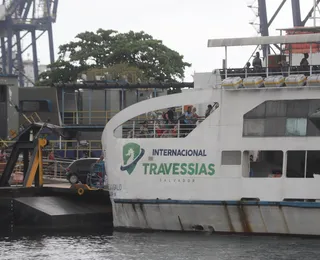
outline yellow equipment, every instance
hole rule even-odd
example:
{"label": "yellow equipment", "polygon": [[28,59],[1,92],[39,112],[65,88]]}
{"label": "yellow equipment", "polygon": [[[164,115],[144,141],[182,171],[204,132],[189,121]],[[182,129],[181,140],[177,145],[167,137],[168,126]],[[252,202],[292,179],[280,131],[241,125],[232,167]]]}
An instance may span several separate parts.
{"label": "yellow equipment", "polygon": [[38,138],[37,140],[37,144],[32,155],[27,173],[24,179],[24,183],[23,186],[26,187],[32,187],[33,182],[35,181],[37,187],[38,186],[43,186],[43,158],[42,149],[49,144],[47,140],[42,138]]}

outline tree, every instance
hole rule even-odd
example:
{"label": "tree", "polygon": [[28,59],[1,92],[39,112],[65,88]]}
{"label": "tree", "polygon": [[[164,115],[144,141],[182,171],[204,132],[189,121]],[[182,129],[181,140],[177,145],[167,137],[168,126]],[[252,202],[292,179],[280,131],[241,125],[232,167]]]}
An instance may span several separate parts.
{"label": "tree", "polygon": [[192,65],[183,61],[184,57],[177,52],[167,47],[159,40],[154,39],[151,35],[141,32],[118,33],[117,31],[100,29],[95,32],[86,32],[78,34],[75,41],[72,41],[59,47],[59,56],[58,61],[48,66],[50,70],[40,75],[40,80],[47,83],[68,82],[74,82],[82,74],[89,69],[105,69],[114,70],[119,65],[137,69],[137,71],[142,73],[140,80],[147,79],[152,79],[158,81],[178,81],[183,79],[185,68]]}
{"label": "tree", "polygon": [[79,77],[80,73],[86,70],[87,66],[78,66],[74,65],[71,63],[60,58],[56,61],[56,62],[47,66],[48,70],[44,72],[39,75],[39,81],[35,83],[37,84],[35,85],[51,85],[55,83],[66,82],[76,82]]}

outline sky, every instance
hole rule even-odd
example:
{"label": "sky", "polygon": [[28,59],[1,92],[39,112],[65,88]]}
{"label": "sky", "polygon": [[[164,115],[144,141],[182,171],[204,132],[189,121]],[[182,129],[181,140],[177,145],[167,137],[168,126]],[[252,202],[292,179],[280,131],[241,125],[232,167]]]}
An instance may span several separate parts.
{"label": "sky", "polygon": [[[258,36],[257,30],[249,22],[255,20],[255,24],[259,22],[254,13],[254,9],[247,8],[248,4],[256,5],[257,1],[249,0],[139,0],[132,1],[126,0],[108,1],[104,0],[59,0],[57,20],[53,27],[55,49],[57,58],[58,46],[73,40],[77,34],[86,31],[95,31],[100,28],[105,29],[113,29],[120,32],[135,31],[144,31],[157,39],[162,40],[165,45],[183,55],[185,60],[192,64],[191,68],[186,69],[184,81],[193,81],[192,75],[196,72],[209,72],[222,67],[222,61],[224,54],[224,48],[207,48],[207,39],[224,38],[247,37]],[[250,57],[255,48],[251,47],[232,47],[228,52],[228,67],[243,67]],[[275,29],[293,27],[292,20],[291,1],[287,0],[287,2],[270,28],[270,35],[279,35]],[[41,64],[49,64],[49,57],[47,36],[45,35],[38,41],[38,57]],[[282,0],[267,0],[268,19],[270,19]],[[302,19],[313,6],[313,0],[300,0]],[[313,25],[313,21],[309,20],[308,26]]]}

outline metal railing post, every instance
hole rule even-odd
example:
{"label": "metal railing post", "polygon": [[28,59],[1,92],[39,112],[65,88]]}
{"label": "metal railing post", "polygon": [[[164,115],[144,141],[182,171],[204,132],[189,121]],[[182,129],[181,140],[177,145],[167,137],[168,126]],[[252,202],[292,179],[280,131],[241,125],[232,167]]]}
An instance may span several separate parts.
{"label": "metal railing post", "polygon": [[180,120],[178,120],[178,124],[177,135],[178,133],[177,137],[180,138]]}
{"label": "metal railing post", "polygon": [[136,137],[135,136],[135,121],[133,121],[133,125],[132,138]]}
{"label": "metal railing post", "polygon": [[153,124],[153,135],[155,139],[156,137],[156,122],[154,119]]}
{"label": "metal railing post", "polygon": [[54,163],[54,178],[57,178],[57,167],[58,169],[57,165],[58,163],[56,160]]}

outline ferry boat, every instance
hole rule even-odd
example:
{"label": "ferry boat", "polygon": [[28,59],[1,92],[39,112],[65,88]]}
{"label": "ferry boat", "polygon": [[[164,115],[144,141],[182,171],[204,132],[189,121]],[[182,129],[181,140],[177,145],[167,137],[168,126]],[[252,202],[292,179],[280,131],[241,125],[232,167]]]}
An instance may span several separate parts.
{"label": "ferry boat", "polygon": [[[320,127],[320,73],[319,66],[310,65],[304,72],[299,71],[299,67],[288,66],[286,71],[277,66],[270,68],[266,60],[266,65],[260,69],[248,68],[216,70],[222,81],[219,86],[209,86],[180,93],[151,99],[133,105],[116,114],[107,124],[102,136],[109,190],[113,207],[114,227],[145,230],[198,231],[239,233],[280,234],[320,235],[320,224],[316,223],[320,216],[320,149],[319,145]],[[148,123],[149,131],[147,136],[143,135],[136,119],[138,115],[173,107],[195,106],[201,110],[209,104],[213,107],[210,114],[193,128],[185,130],[180,121],[176,122],[174,128],[162,130],[154,116]],[[208,47],[227,47],[234,46],[280,44],[291,48],[295,44],[310,44],[310,49],[320,41],[320,32],[311,34],[279,36],[208,40]],[[133,134],[129,134],[124,131],[131,124]]]}

